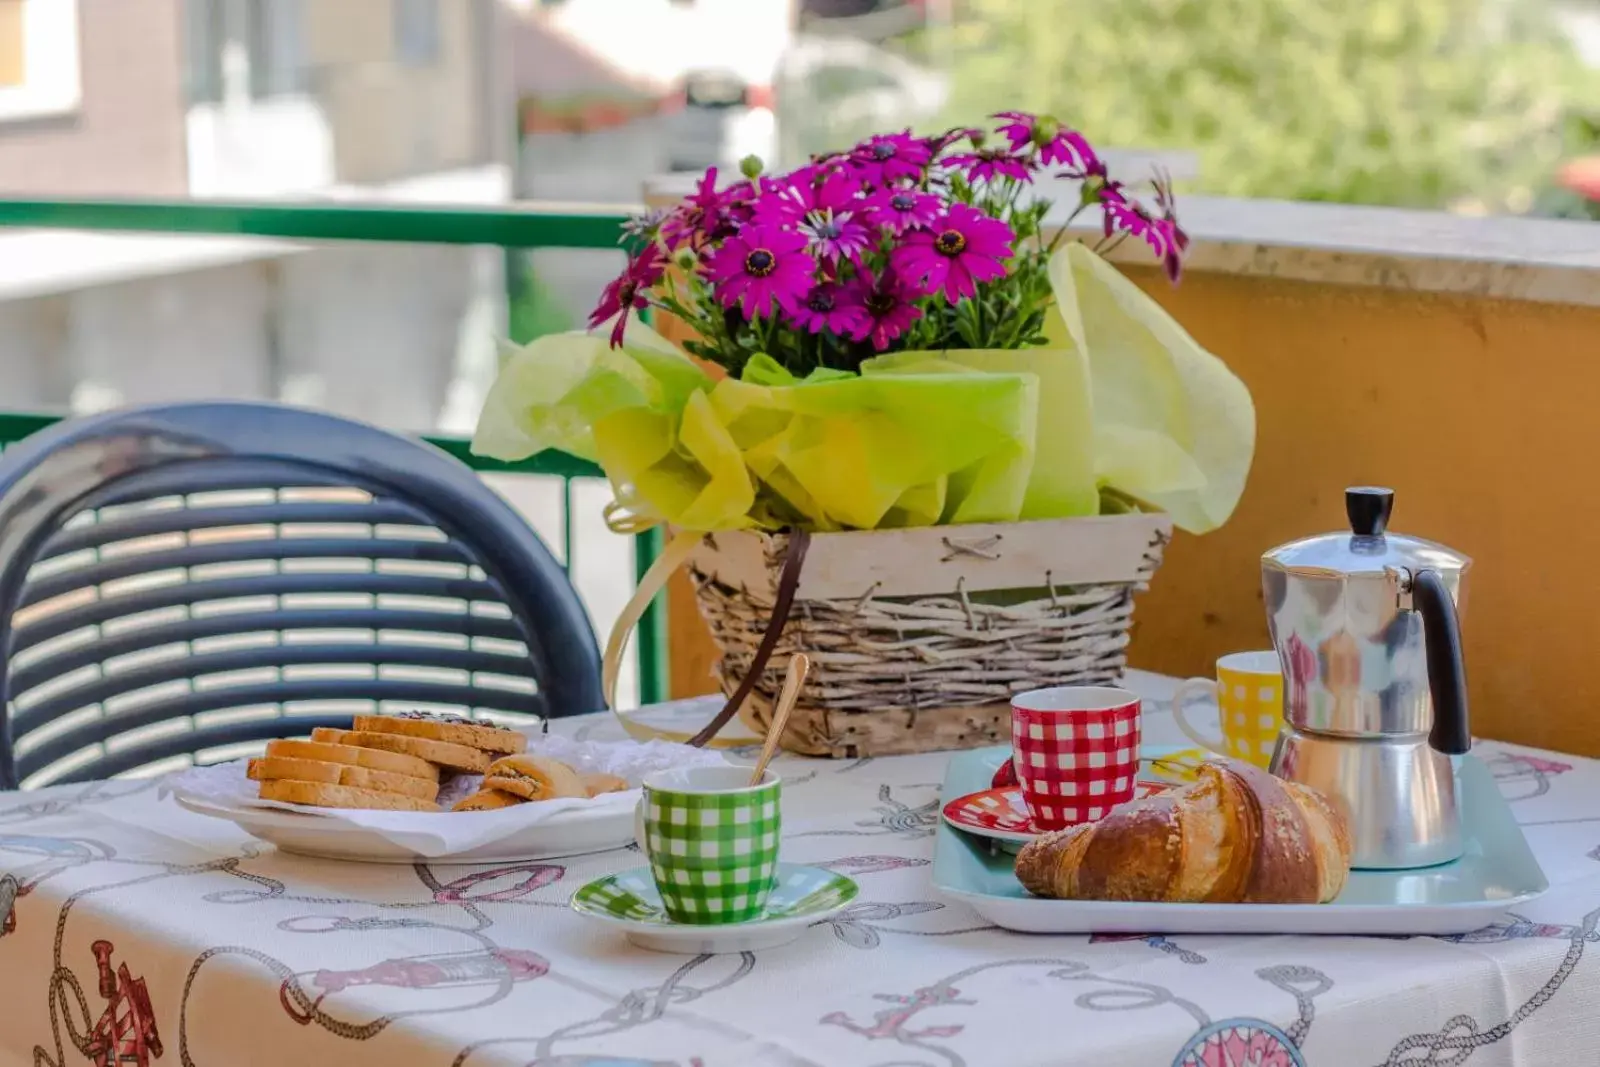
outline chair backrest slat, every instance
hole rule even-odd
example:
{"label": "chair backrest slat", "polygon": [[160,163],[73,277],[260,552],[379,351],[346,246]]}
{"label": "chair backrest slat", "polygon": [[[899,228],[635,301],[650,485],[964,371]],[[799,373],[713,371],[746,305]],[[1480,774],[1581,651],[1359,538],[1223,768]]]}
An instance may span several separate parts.
{"label": "chair backrest slat", "polygon": [[[18,606],[19,610],[80,589],[139,574],[246,561],[252,558],[251,546],[239,540],[194,544],[115,556],[57,571],[31,579]],[[310,537],[255,539],[255,559],[282,561],[305,560],[399,561],[472,565],[471,553],[455,542],[391,539]]]}
{"label": "chair backrest slat", "polygon": [[364,525],[431,526],[427,519],[412,508],[387,502],[291,502],[275,504],[246,504],[200,508],[187,507],[175,497],[171,507],[81,524],[52,537],[38,558],[44,560],[74,552],[169,534],[242,527],[269,523],[278,525],[323,526]]}
{"label": "chair backrest slat", "polygon": [[[189,758],[208,749],[249,746],[249,750],[259,750],[267,740],[285,736],[286,725],[297,735],[308,735],[314,729],[322,727],[343,728],[349,724],[350,713],[319,713],[293,716],[291,720],[280,717],[241,720],[211,726],[201,731],[186,730],[161,737],[140,739],[104,752],[85,752],[92,758],[54,777],[53,781],[63,783],[106,778],[178,758]],[[226,758],[235,758],[239,753],[229,752]],[[62,758],[70,757],[73,752],[67,751]]]}
{"label": "chair backrest slat", "polygon": [[[147,727],[211,712],[291,703],[358,702],[373,702],[380,711],[387,704],[466,712],[492,701],[495,710],[527,716],[543,714],[547,705],[540,694],[478,688],[471,685],[388,679],[321,678],[228,686],[224,688],[173,693],[85,720],[74,728],[39,744],[19,747],[16,757],[18,775],[21,780],[83,749]],[[308,731],[288,709],[278,716],[282,728],[277,736],[296,736]],[[194,726],[194,736],[204,738],[204,723]],[[347,714],[337,724],[348,729],[352,716]],[[77,780],[99,777],[96,772]]]}
{"label": "chair backrest slat", "polygon": [[315,725],[348,725],[355,710],[447,709],[502,717],[582,713],[600,708],[599,656],[592,629],[564,573],[526,523],[468,469],[433,448],[336,417],[265,404],[177,404],[58,424],[0,455],[0,569],[0,788],[130,773],[152,763],[278,736],[302,736]]}
{"label": "chair backrest slat", "polygon": [[[18,691],[13,697],[13,724],[17,733],[27,733],[77,709],[179,680],[203,681],[209,677],[256,670],[313,666],[367,668],[375,674],[384,668],[409,667],[455,672],[465,677],[480,674],[535,680],[530,663],[518,657],[453,648],[387,644],[321,644],[252,646],[224,652],[184,653],[180,648],[169,658],[144,666],[112,672],[101,671],[99,677],[78,681],[63,675],[64,684],[46,698],[30,700],[28,691]],[[480,705],[495,706],[500,691],[484,688]]]}
{"label": "chair backrest slat", "polygon": [[219,601],[246,601],[262,597],[296,596],[330,598],[337,595],[375,597],[386,596],[469,602],[500,602],[502,595],[497,587],[487,581],[373,573],[288,574],[275,573],[249,577],[194,581],[175,580],[168,584],[105,596],[82,605],[39,614],[35,621],[26,611],[17,613],[17,636],[12,647],[13,655],[40,642],[85,627],[168,608],[199,605]]}
{"label": "chair backrest slat", "polygon": [[277,634],[287,640],[294,631],[365,632],[394,637],[457,636],[470,643],[485,638],[519,647],[508,650],[508,657],[531,670],[525,655],[522,630],[515,620],[478,614],[457,614],[435,611],[404,611],[369,609],[320,609],[314,610],[241,612],[155,624],[128,632],[101,636],[85,627],[83,640],[25,666],[19,661],[10,676],[12,693],[24,693],[56,677],[145,649],[232,635]]}

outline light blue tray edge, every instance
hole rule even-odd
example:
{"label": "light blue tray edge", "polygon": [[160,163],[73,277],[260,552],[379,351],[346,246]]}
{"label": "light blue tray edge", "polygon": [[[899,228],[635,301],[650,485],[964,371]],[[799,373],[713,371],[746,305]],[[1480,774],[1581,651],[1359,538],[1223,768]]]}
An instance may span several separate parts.
{"label": "light blue tray edge", "polygon": [[[1466,903],[1430,905],[1480,913],[1487,924],[1494,917],[1538,897],[1549,889],[1549,881],[1485,764],[1470,753],[1460,758],[1458,773],[1464,799],[1469,795],[1488,810],[1463,812],[1476,821],[1489,823],[1488,833],[1502,838],[1502,847],[1515,852],[1515,863],[1530,870],[1532,876],[1525,890],[1513,896]],[[1010,899],[993,895],[969,880],[966,869],[977,863],[975,851],[986,847],[958,831],[941,817],[936,832],[931,880],[936,891],[956,899]],[[951,799],[989,787],[994,771],[1010,752],[1009,746],[995,746],[952,754],[940,792],[940,809]],[[1327,905],[1261,905],[1262,910],[1286,908],[1336,908],[1342,913],[1391,912],[1401,904],[1341,904],[1336,900]],[[1179,912],[1195,906],[1176,902],[1144,905],[1161,913]],[[1058,908],[1063,902],[1040,898],[1022,902],[1038,909]],[[1104,901],[1072,902],[1075,907],[1092,911]]]}

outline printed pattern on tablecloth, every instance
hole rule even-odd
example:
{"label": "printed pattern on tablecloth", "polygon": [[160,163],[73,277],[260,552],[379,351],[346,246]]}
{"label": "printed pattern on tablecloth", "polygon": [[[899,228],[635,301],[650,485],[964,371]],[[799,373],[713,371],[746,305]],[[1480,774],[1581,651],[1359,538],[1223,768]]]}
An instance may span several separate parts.
{"label": "printed pattern on tablecloth", "polygon": [[[1178,935],[1024,936],[992,928],[962,904],[939,898],[929,883],[932,837],[939,821],[943,755],[823,762],[784,757],[785,859],[854,878],[861,894],[783,949],[718,956],[674,956],[641,951],[568,910],[568,894],[589,881],[641,867],[638,851],[473,866],[344,864],[283,856],[227,823],[190,814],[158,798],[154,783],[117,781],[0,796],[0,1061],[48,1066],[333,1063],[351,1067],[421,1062],[467,1067],[876,1067],[888,1063],[952,1067],[1066,1067],[1099,1064],[1403,1067],[1589,1063],[1600,1044],[1600,956],[1600,762],[1482,742],[1474,750],[1490,769],[1554,885],[1550,893],[1491,927],[1460,936],[1399,938],[1189,937]],[[1152,711],[1166,680],[1147,680],[1145,732],[1153,744],[1180,739],[1164,711]],[[612,736],[608,719],[561,721],[558,730]]]}
{"label": "printed pattern on tablecloth", "polygon": [[1140,728],[1136,703],[1121,707],[1060,712],[1015,708],[1012,729],[1019,783],[1038,823],[1050,828],[1102,818],[1111,808],[1132,798],[1134,783],[1139,767]]}

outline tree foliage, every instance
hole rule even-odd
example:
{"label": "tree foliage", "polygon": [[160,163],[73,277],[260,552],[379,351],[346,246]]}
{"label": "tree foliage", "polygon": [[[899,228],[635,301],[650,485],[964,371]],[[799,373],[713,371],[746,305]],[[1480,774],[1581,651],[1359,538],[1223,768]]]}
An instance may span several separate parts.
{"label": "tree foliage", "polygon": [[1224,195],[1433,207],[1466,206],[1488,211],[1525,211],[1548,182],[1564,153],[1573,107],[1598,98],[1593,73],[1586,71],[1537,0],[1016,0],[966,0],[951,31],[954,122],[1011,107],[1049,112],[1101,142],[1132,147],[1193,149],[1200,157],[1199,191]]}

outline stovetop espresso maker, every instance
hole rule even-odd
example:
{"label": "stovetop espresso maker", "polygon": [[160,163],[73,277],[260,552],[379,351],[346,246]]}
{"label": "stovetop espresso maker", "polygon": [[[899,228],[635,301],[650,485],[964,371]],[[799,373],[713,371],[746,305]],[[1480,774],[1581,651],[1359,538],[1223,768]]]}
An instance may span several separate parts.
{"label": "stovetop espresso maker", "polygon": [[1359,487],[1345,490],[1350,530],[1292,542],[1263,555],[1263,588],[1270,631],[1283,668],[1285,721],[1269,768],[1274,774],[1321,790],[1347,811],[1353,836],[1352,867],[1390,869],[1430,866],[1459,858],[1463,847],[1453,758],[1470,749],[1466,688],[1458,621],[1462,582],[1471,560],[1443,545],[1386,531],[1395,496],[1389,488]]}

